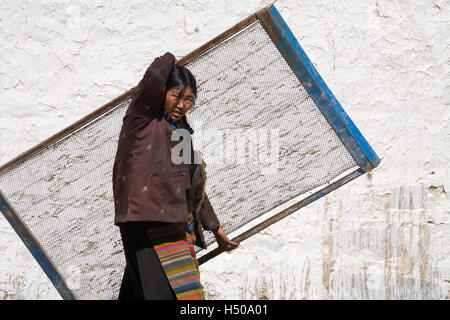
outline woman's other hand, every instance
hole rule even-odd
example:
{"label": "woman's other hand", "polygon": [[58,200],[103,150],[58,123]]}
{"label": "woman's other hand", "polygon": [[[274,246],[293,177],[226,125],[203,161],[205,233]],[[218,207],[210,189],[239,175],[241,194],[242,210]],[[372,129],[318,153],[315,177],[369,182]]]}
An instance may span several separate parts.
{"label": "woman's other hand", "polygon": [[230,251],[238,247],[239,245],[240,244],[229,239],[222,227],[219,227],[217,230],[213,231],[215,237],[219,247],[221,249],[224,251]]}

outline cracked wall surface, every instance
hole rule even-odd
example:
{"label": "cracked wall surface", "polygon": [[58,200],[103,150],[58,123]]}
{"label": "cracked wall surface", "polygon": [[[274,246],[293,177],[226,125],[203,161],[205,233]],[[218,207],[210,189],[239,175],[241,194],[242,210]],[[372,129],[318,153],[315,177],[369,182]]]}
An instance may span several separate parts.
{"label": "cracked wall surface", "polygon": [[[276,6],[303,48],[341,104],[382,160],[381,165],[371,173],[357,179],[247,240],[235,252],[223,254],[201,266],[201,279],[209,299],[448,299],[450,295],[450,107],[450,21],[450,1],[419,0],[414,2],[379,0],[360,1],[322,0],[316,2],[279,0]],[[0,165],[13,158],[136,85],[149,63],[157,56],[169,50],[180,58],[270,2],[266,1],[214,1],[208,0],[143,2],[139,1],[101,1],[30,0],[0,2],[0,91],[2,99],[0,122]],[[0,214],[0,299],[60,299],[59,295],[5,219]]]}

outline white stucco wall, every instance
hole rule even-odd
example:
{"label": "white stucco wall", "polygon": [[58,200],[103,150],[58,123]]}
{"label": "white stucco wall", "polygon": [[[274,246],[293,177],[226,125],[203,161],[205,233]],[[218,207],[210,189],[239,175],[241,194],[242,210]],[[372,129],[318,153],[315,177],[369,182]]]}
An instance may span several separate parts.
{"label": "white stucco wall", "polygon": [[[450,35],[450,2],[442,0],[420,0],[412,2],[393,0],[344,1],[340,0],[298,1],[278,0],[276,6],[336,97],[381,158],[382,164],[370,174],[361,177],[242,243],[238,250],[218,257],[201,266],[201,276],[209,299],[450,299],[450,293]],[[272,1],[214,1],[210,0],[172,1],[101,1],[29,0],[0,2],[0,164],[4,163],[136,85],[153,58],[169,50],[179,58]],[[5,219],[0,214],[0,299],[60,299],[59,295]]]}

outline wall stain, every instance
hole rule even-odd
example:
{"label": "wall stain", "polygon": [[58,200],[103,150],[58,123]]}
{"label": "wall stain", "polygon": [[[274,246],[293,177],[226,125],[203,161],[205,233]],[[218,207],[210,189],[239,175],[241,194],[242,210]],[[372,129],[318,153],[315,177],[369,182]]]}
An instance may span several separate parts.
{"label": "wall stain", "polygon": [[330,202],[329,198],[326,198],[323,212],[322,231],[322,265],[323,271],[322,279],[323,285],[328,295],[332,300],[332,296],[330,288],[330,280],[331,274],[334,270],[335,261],[334,256],[334,246],[333,229],[334,219],[328,216],[329,212],[329,206]]}

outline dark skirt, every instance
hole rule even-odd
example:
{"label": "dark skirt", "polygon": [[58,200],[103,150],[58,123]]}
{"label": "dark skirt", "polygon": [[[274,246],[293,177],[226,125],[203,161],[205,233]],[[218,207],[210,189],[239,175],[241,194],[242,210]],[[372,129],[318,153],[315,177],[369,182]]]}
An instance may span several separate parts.
{"label": "dark skirt", "polygon": [[120,229],[126,261],[126,265],[118,299],[123,300],[176,300],[176,296],[169,282],[152,243],[149,238],[144,225],[140,222],[127,222],[118,224]]}

